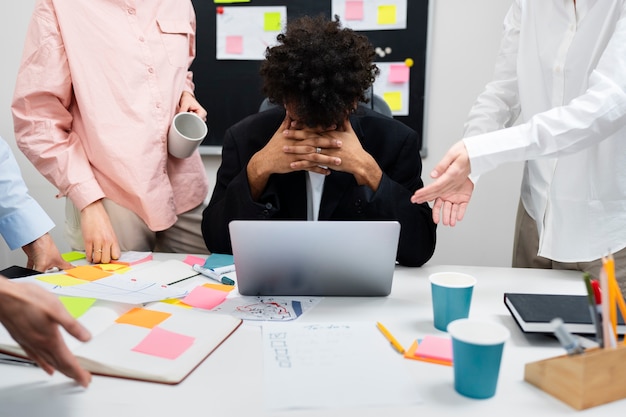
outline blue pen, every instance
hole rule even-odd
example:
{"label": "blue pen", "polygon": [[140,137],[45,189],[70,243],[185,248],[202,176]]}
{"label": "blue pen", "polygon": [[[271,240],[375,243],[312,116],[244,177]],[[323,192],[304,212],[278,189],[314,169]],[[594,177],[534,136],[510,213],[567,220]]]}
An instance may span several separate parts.
{"label": "blue pen", "polygon": [[225,285],[235,285],[234,280],[224,276],[223,278],[220,274],[212,270],[197,264],[194,264],[192,267],[194,271],[195,271],[213,280]]}

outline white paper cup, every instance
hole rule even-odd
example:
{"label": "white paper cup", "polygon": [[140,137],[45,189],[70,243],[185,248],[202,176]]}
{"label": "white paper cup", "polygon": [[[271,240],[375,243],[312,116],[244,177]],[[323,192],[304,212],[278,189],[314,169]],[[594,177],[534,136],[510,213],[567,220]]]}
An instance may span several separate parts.
{"label": "white paper cup", "polygon": [[191,156],[208,133],[208,126],[198,115],[192,112],[182,112],[175,115],[168,133],[168,152],[175,157],[183,159]]}

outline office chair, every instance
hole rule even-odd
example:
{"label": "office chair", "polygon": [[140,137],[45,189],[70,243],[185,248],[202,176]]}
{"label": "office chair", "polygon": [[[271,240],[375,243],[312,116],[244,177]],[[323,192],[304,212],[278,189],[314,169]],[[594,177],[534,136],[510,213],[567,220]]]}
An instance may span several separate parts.
{"label": "office chair", "polygon": [[[366,98],[368,95],[370,99],[368,103],[363,102],[359,102],[359,106],[368,108],[373,110],[389,118],[393,118],[392,112],[389,106],[383,98],[373,93],[371,88],[365,92]],[[277,106],[277,104],[271,103],[267,97],[262,102],[260,106],[258,111],[261,112],[273,108]]]}

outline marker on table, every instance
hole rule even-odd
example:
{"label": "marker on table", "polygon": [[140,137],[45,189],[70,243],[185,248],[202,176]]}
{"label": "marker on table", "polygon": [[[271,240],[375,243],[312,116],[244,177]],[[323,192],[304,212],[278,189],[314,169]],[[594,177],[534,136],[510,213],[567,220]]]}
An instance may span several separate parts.
{"label": "marker on table", "polygon": [[213,280],[225,285],[234,285],[235,283],[233,280],[227,277],[223,277],[218,273],[211,269],[205,268],[198,264],[194,264],[192,267],[194,271],[195,271]]}
{"label": "marker on table", "polygon": [[557,317],[551,320],[551,323],[554,329],[554,332],[557,338],[560,342],[562,346],[566,351],[568,355],[573,355],[580,354],[584,352],[584,348],[581,346],[579,341],[565,328],[564,323],[562,319]]}
{"label": "marker on table", "polygon": [[377,327],[391,344],[400,354],[404,354],[405,350],[390,332],[379,322],[377,322]]}

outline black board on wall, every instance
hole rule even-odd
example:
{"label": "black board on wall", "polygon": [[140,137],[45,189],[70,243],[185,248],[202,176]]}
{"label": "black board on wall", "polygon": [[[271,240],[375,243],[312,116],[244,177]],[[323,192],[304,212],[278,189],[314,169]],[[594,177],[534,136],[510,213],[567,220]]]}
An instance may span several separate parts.
{"label": "black board on wall", "polygon": [[[196,58],[191,68],[194,74],[195,90],[196,97],[208,112],[207,120],[210,130],[201,146],[221,146],[224,134],[229,127],[245,117],[257,112],[264,97],[261,91],[261,80],[258,72],[261,61],[231,60],[216,60],[216,9],[220,6],[238,7],[257,6],[287,6],[287,21],[303,15],[317,16],[321,14],[330,17],[332,0],[252,0],[245,3],[217,4],[210,0],[192,0],[197,17]],[[390,48],[391,52],[383,57],[378,57],[375,62],[401,62],[408,58],[412,59],[414,64],[410,69],[409,116],[394,116],[394,118],[406,124],[421,134],[423,130],[424,88],[428,26],[428,0],[407,0],[407,29],[396,30],[358,31],[368,37],[374,47]]]}

